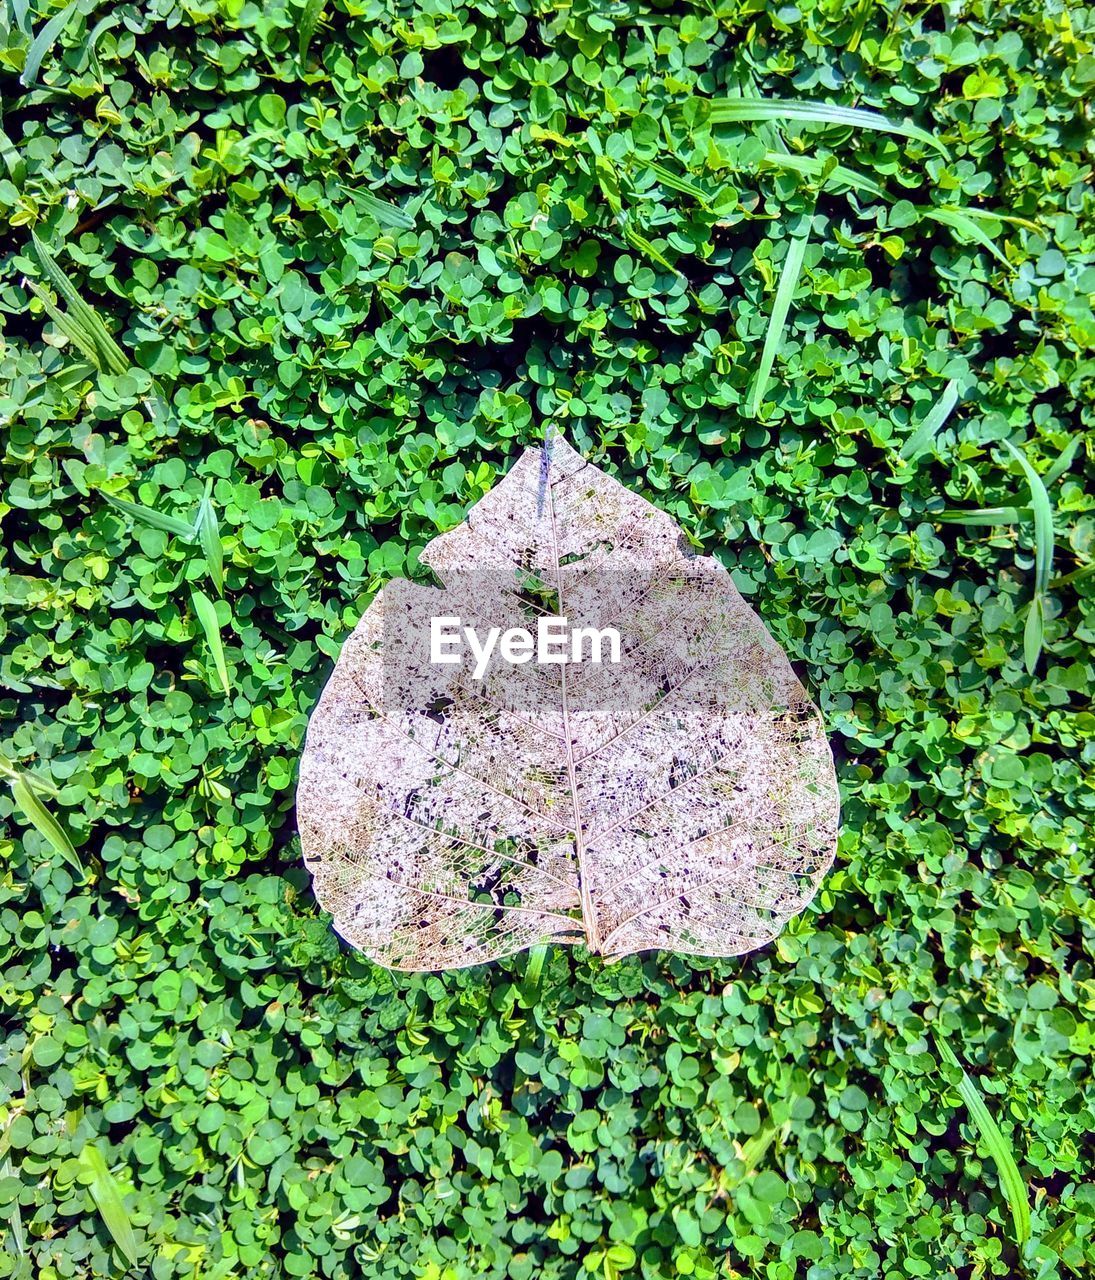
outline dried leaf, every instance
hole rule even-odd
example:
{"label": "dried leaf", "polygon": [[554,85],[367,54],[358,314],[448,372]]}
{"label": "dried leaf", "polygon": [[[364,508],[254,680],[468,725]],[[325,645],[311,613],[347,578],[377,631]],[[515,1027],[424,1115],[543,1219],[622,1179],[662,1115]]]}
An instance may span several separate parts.
{"label": "dried leaf", "polygon": [[[550,942],[581,942],[610,959],[656,947],[700,955],[735,955],[763,945],[809,903],[832,859],[839,810],[834,768],[820,717],[782,653],[717,561],[691,554],[676,523],[556,440],[526,453],[458,528],[434,540],[421,556],[444,588],[395,581],[378,595],[345,645],[309,725],[297,801],[302,846],[317,896],[346,940],[389,968],[420,971],[477,964]],[[457,616],[484,624],[538,612],[584,626],[619,628],[620,662],[550,665],[495,662],[480,680],[467,665],[433,665],[418,647],[431,618]]]}

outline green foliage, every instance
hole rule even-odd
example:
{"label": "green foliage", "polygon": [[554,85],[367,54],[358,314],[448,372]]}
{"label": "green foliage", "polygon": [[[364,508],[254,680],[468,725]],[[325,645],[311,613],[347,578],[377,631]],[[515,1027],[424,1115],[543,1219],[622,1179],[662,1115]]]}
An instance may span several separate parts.
{"label": "green foliage", "polygon": [[1013,1148],[992,1115],[979,1088],[962,1067],[958,1059],[945,1040],[937,1036],[936,1045],[940,1056],[959,1071],[957,1089],[995,1164],[1010,1208],[1017,1244],[1024,1245],[1030,1236],[1031,1222],[1028,1190],[1019,1171]]}
{"label": "green foliage", "polygon": [[[0,211],[11,230],[0,258],[0,672],[6,783],[0,790],[4,1045],[0,1072],[0,1276],[156,1276],[512,1280],[1082,1276],[1095,1266],[1091,713],[1095,519],[1091,497],[1095,249],[1085,104],[1095,78],[1090,11],[1049,0],[947,5],[556,3],[192,0],[117,7],[10,0],[0,16]],[[696,547],[722,558],[817,694],[836,745],[845,820],[838,863],[810,912],[766,952],[723,963],[651,955],[610,966],[559,951],[462,973],[398,979],[346,951],[314,908],[293,836],[292,788],[305,725],[337,649],[376,590],[462,514],[549,425],[680,521]],[[974,1108],[977,1095],[1009,1143],[1018,1183]],[[967,1066],[976,1096],[936,1054],[935,1032]],[[792,293],[787,253],[809,229]]]}
{"label": "green foliage", "polygon": [[138,1244],[130,1217],[125,1206],[122,1191],[101,1154],[95,1146],[88,1144],[80,1153],[78,1160],[78,1178],[88,1185],[90,1195],[110,1234],[123,1257],[131,1266],[137,1264]]}

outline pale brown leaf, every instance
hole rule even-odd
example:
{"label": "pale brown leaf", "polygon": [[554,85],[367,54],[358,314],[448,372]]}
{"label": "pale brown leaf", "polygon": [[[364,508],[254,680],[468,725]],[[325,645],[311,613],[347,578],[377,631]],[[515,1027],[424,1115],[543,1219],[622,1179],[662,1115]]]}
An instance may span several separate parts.
{"label": "pale brown leaf", "polygon": [[[421,557],[443,586],[394,581],[378,595],[346,643],[309,725],[297,800],[302,845],[318,899],[348,942],[389,968],[422,971],[480,964],[545,942],[581,942],[610,959],[656,947],[706,956],[730,956],[762,946],[810,902],[833,858],[839,800],[831,755],[818,713],[780,650],[717,561],[692,554],[673,520],[556,441],[526,453],[458,528],[434,540]],[[427,640],[430,617],[452,614],[480,627],[533,625],[537,613],[565,615],[571,626],[617,627],[623,648],[619,664],[516,665],[495,661],[480,681],[468,667],[431,664]]]}

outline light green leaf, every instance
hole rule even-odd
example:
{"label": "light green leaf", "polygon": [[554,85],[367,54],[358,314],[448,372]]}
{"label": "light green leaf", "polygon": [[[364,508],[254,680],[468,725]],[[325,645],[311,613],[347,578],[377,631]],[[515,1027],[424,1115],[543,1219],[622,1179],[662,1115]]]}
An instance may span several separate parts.
{"label": "light green leaf", "polygon": [[44,25],[30,44],[19,81],[25,86],[31,85],[35,80],[43,59],[63,32],[77,4],[77,0],[73,0]]}
{"label": "light green leaf", "polygon": [[961,509],[948,509],[936,514],[933,518],[940,522],[967,524],[971,526],[996,526],[1016,524],[1033,518],[1031,507],[1005,506],[965,510]]}
{"label": "light green leaf", "polygon": [[808,232],[791,238],[779,279],[759,364],[754,380],[748,404],[748,412],[754,417],[759,416],[760,410],[777,354],[782,344],[788,314],[801,273],[808,240]]}
{"label": "light green leaf", "polygon": [[99,1150],[89,1143],[82,1148],[79,1157],[79,1164],[89,1183],[89,1191],[102,1219],[119,1250],[131,1266],[137,1265],[139,1246],[118,1182],[111,1172]]}
{"label": "light green leaf", "polygon": [[221,633],[215,605],[204,593],[196,590],[191,594],[196,615],[201,625],[225,694],[230,694],[231,690]]}
{"label": "light green leaf", "polygon": [[195,535],[194,522],[160,512],[154,509],[107,493],[102,493],[105,500],[119,511],[132,517],[149,526],[170,534],[191,540]]}
{"label": "light green leaf", "polygon": [[952,229],[982,245],[1009,270],[1015,270],[1012,264],[984,228],[963,209],[928,205],[918,207],[918,213]]}
{"label": "light green leaf", "polygon": [[201,544],[212,581],[219,595],[223,595],[223,549],[218,518],[208,493],[201,500],[198,511],[197,526]]}
{"label": "light green leaf", "polygon": [[25,775],[20,775],[9,782],[14,802],[26,820],[53,849],[62,857],[83,877],[85,873],[84,869],[69,838],[59,823],[41,802],[34,787]]}
{"label": "light green leaf", "polygon": [[886,199],[885,190],[877,182],[853,169],[837,164],[826,171],[827,161],[818,157],[789,154],[768,150],[760,163],[762,168],[775,168],[797,172],[814,178],[825,177],[824,186],[855,189],[876,200]]}
{"label": "light green leaf", "polygon": [[780,123],[789,120],[837,125],[892,133],[919,140],[946,155],[946,148],[929,133],[915,125],[902,121],[894,121],[874,110],[842,105],[792,99],[740,97],[711,101],[709,119],[713,124],[759,121]]}
{"label": "light green leaf", "polygon": [[1024,454],[1011,441],[1004,441],[1005,446],[1021,465],[1029,486],[1034,523],[1035,549],[1035,593],[1042,596],[1048,589],[1051,576],[1054,547],[1053,515],[1052,506],[1044,482],[1031,465]]}
{"label": "light green leaf", "polygon": [[935,1043],[940,1057],[960,1073],[958,1091],[997,1168],[1001,1186],[1009,1206],[1014,1227],[1016,1242],[1020,1247],[1030,1238],[1031,1224],[1028,1189],[1020,1173],[1011,1147],[988,1108],[978,1086],[967,1073],[950,1047],[942,1036],[936,1034]]}
{"label": "light green leaf", "polygon": [[912,460],[927,447],[953,411],[958,399],[958,389],[956,381],[952,379],[947,383],[933,406],[913,434],[905,443],[900,452],[900,458],[904,461]]}
{"label": "light green leaf", "polygon": [[307,56],[311,42],[324,8],[325,0],[307,0],[298,27],[298,53],[302,62]]}
{"label": "light green leaf", "polygon": [[131,367],[131,363],[93,308],[87,304],[36,233],[32,232],[32,240],[36,254],[45,270],[50,282],[66,305],[71,318],[90,339],[99,353],[99,366],[116,374],[126,373]]}
{"label": "light green leaf", "polygon": [[338,186],[348,195],[357,202],[383,227],[396,230],[412,230],[414,226],[414,219],[400,207],[374,196],[368,192],[352,188],[341,181]]}

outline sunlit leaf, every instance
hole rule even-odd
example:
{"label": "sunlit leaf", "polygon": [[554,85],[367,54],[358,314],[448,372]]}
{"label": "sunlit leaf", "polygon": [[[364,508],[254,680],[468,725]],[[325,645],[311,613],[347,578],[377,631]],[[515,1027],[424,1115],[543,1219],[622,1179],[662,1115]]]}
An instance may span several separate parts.
{"label": "sunlit leaf", "polygon": [[957,1089],[996,1166],[1001,1186],[1011,1213],[1016,1243],[1021,1247],[1030,1237],[1031,1226],[1029,1196],[1026,1184],[1020,1173],[1011,1143],[1007,1140],[985,1102],[980,1088],[967,1073],[942,1035],[935,1035],[935,1043],[940,1057],[959,1072]]}
{"label": "sunlit leaf", "polygon": [[68,836],[59,823],[40,800],[35,788],[25,776],[20,775],[9,781],[12,798],[25,819],[51,847],[73,867],[82,878],[84,874],[84,869]]}
{"label": "sunlit leaf", "polygon": [[801,273],[808,241],[808,232],[790,238],[780,275],[758,367],[752,384],[747,411],[753,417],[759,416],[764,397],[776,357],[783,343],[787,319]]}
{"label": "sunlit leaf", "polygon": [[900,451],[901,460],[912,461],[930,445],[936,434],[948,419],[958,401],[958,383],[952,379],[945,386],[921,423],[905,443]]}
{"label": "sunlit leaf", "polygon": [[220,626],[215,605],[203,592],[195,590],[192,594],[194,609],[212,656],[224,692],[227,696],[231,690]]}
{"label": "sunlit leaf", "polygon": [[138,1241],[119,1184],[97,1147],[89,1143],[80,1150],[79,1163],[87,1178],[90,1194],[103,1221],[121,1254],[132,1267],[137,1264],[139,1252]]}
{"label": "sunlit leaf", "polygon": [[836,104],[781,98],[750,98],[745,96],[711,101],[708,118],[714,124],[759,121],[781,123],[787,121],[795,121],[834,125],[892,133],[919,140],[946,155],[946,148],[928,132],[908,122],[894,120],[874,110]]}

